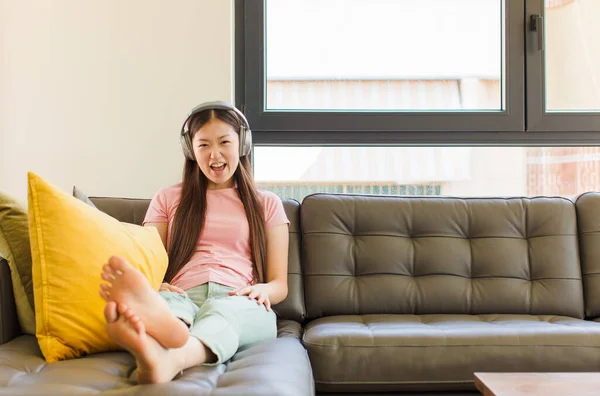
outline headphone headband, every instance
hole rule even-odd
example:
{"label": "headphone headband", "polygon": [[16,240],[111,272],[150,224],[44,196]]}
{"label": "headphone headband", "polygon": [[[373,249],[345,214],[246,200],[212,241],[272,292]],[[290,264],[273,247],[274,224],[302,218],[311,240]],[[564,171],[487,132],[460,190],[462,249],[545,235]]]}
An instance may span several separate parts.
{"label": "headphone headband", "polygon": [[192,116],[200,112],[208,110],[227,110],[235,112],[242,121],[242,124],[239,131],[239,148],[240,158],[250,153],[252,144],[251,133],[248,121],[243,113],[234,106],[226,102],[220,101],[213,101],[200,104],[193,108],[187,116],[181,128],[180,136],[180,140],[186,159],[195,160],[192,143],[192,137],[190,133],[188,123]]}
{"label": "headphone headband", "polygon": [[197,113],[207,110],[230,110],[235,112],[240,117],[244,124],[243,126],[248,130],[250,129],[248,122],[244,114],[238,109],[234,106],[226,102],[222,101],[213,101],[209,102],[206,102],[198,105],[192,109],[186,118],[182,126],[182,134],[189,133],[188,126],[188,122],[191,117]]}

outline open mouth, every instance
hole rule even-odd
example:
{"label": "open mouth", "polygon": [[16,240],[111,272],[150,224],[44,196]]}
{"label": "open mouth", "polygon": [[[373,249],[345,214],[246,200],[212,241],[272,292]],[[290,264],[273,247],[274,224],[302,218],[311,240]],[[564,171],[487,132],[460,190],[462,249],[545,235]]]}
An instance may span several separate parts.
{"label": "open mouth", "polygon": [[210,165],[210,168],[215,171],[220,171],[225,169],[226,163],[215,163]]}

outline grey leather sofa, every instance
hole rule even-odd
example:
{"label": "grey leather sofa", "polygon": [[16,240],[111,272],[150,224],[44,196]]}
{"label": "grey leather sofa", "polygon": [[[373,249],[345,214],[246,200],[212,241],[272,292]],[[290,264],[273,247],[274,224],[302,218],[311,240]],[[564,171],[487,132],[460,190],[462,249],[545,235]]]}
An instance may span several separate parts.
{"label": "grey leather sofa", "polygon": [[[290,221],[289,297],[275,308],[280,316],[278,339],[235,354],[230,363],[213,368],[192,368],[170,384],[137,386],[127,379],[134,362],[127,353],[107,353],[46,365],[33,336],[21,335],[16,320],[7,263],[0,262],[0,394],[81,394],[305,395],[325,393],[428,392],[475,392],[473,372],[599,371],[600,363],[600,295],[600,193],[587,193],[573,200],[556,197],[516,198],[452,198],[314,194],[301,202],[283,201]],[[99,209],[122,221],[140,224],[150,200],[90,198]]]}

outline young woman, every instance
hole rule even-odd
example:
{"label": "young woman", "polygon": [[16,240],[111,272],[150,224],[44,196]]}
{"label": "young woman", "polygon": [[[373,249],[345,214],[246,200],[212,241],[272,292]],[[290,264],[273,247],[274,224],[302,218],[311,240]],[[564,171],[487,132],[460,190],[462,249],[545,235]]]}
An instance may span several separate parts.
{"label": "young woman", "polygon": [[159,190],[152,200],[143,225],[156,227],[168,252],[169,266],[159,292],[154,291],[144,275],[120,257],[111,257],[103,269],[100,294],[107,303],[104,311],[109,336],[136,358],[138,383],[158,383],[170,381],[183,369],[202,364],[218,364],[228,360],[240,349],[276,337],[276,316],[270,307],[284,300],[287,294],[288,221],[280,199],[272,193],[259,191],[255,188],[248,157],[251,145],[250,129],[243,113],[225,102],[209,102],[194,108],[182,126],[181,141],[186,159],[182,183]]}

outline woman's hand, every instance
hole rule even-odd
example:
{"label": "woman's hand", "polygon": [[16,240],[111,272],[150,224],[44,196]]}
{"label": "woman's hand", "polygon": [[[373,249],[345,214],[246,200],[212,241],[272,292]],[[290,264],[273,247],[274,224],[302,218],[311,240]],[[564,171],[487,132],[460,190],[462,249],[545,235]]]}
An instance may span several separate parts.
{"label": "woman's hand", "polygon": [[173,292],[184,295],[187,293],[182,289],[178,287],[171,285],[167,283],[163,283],[160,285],[159,292],[168,291]]}
{"label": "woman's hand", "polygon": [[255,299],[259,305],[264,305],[267,311],[270,311],[271,305],[269,297],[269,293],[271,289],[270,285],[262,283],[250,286],[246,286],[229,292],[228,294],[231,296],[240,296],[247,295],[249,300]]}

